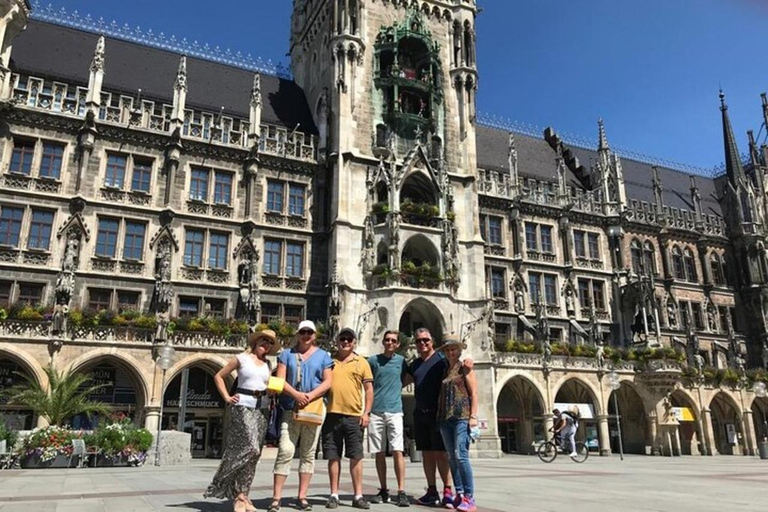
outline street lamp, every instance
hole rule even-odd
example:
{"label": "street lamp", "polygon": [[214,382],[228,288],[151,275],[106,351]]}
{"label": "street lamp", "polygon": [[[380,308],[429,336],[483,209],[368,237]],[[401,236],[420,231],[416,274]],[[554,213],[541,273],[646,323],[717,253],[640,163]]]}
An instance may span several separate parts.
{"label": "street lamp", "polygon": [[763,382],[756,382],[753,387],[753,391],[758,398],[765,398],[768,394],[768,390],[765,383]]}
{"label": "street lamp", "polygon": [[616,417],[620,457],[623,462],[623,445],[619,411],[618,407],[617,392],[621,386],[620,378],[614,369],[607,376],[607,384],[610,389],[613,390],[614,405]]}
{"label": "street lamp", "polygon": [[158,422],[156,441],[155,460],[155,466],[160,466],[160,446],[162,422],[163,410],[164,390],[167,370],[173,365],[175,353],[175,349],[170,345],[166,344],[158,348],[157,356],[155,363],[162,371],[162,378],[160,390],[160,408]]}

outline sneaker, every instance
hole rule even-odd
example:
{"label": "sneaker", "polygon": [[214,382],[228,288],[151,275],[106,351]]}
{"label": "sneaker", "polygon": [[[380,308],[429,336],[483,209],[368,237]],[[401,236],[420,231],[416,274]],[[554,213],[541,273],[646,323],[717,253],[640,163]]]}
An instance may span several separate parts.
{"label": "sneaker", "polygon": [[443,498],[441,503],[445,508],[454,509],[454,502],[455,496],[451,488],[447,487],[444,490]]}
{"label": "sneaker", "polygon": [[364,496],[359,498],[354,498],[352,501],[352,506],[353,508],[364,509],[370,509],[369,503],[365,500]]}
{"label": "sneaker", "polygon": [[417,499],[417,503],[421,505],[430,506],[439,506],[441,502],[439,494],[435,488],[431,487],[427,491],[425,495]]}
{"label": "sneaker", "polygon": [[410,502],[407,495],[404,491],[399,491],[397,497],[397,501],[396,503],[398,507],[408,507],[410,506]]}
{"label": "sneaker", "polygon": [[370,499],[370,503],[378,504],[381,503],[390,503],[390,497],[389,493],[387,489],[381,489],[378,493]]}
{"label": "sneaker", "polygon": [[339,500],[338,498],[334,496],[330,496],[327,501],[326,504],[326,508],[331,509],[335,509],[339,507]]}
{"label": "sneaker", "polygon": [[578,453],[575,451],[574,451],[569,454],[569,457],[574,458],[578,456]]}
{"label": "sneaker", "polygon": [[460,504],[456,509],[461,512],[476,512],[477,508],[473,497],[463,496]]}
{"label": "sneaker", "polygon": [[463,494],[457,492],[454,496],[453,502],[453,506],[447,508],[452,508],[457,509],[461,503],[463,498]]}

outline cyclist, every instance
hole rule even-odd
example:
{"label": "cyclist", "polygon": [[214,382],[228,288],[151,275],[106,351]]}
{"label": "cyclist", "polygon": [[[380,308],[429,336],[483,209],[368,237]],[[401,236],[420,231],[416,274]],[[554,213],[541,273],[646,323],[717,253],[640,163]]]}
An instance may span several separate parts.
{"label": "cyclist", "polygon": [[578,421],[576,415],[567,411],[561,413],[559,409],[554,409],[553,414],[556,422],[554,426],[554,431],[555,435],[560,441],[561,446],[565,449],[570,449],[569,457],[575,457],[578,455],[576,451],[575,436],[578,425]]}

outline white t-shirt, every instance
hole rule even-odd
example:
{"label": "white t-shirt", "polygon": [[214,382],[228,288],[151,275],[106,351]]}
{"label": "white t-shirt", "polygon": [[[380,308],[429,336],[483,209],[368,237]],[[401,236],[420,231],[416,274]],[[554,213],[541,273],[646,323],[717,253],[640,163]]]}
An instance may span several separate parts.
{"label": "white t-shirt", "polygon": [[565,421],[567,425],[563,428],[565,429],[571,429],[576,427],[577,421],[569,414],[564,412],[560,414],[560,419]]}
{"label": "white t-shirt", "polygon": [[[254,357],[246,353],[242,353],[236,356],[239,362],[237,387],[243,389],[258,391],[262,391],[266,390],[271,372],[269,366],[266,362],[259,364],[255,361]],[[255,397],[251,395],[239,394],[239,402],[235,405],[244,407],[255,408],[259,405],[259,400]],[[262,400],[262,404],[267,402]]]}

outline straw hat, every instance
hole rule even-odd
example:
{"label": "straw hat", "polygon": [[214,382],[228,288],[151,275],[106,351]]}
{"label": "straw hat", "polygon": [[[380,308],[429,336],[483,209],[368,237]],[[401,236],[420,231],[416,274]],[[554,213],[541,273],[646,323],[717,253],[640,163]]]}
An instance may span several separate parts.
{"label": "straw hat", "polygon": [[443,338],[443,342],[439,348],[436,349],[439,351],[443,351],[448,348],[457,347],[464,351],[467,347],[466,343],[460,341],[456,335],[451,334],[447,335]]}
{"label": "straw hat", "polygon": [[280,344],[277,339],[276,333],[272,329],[267,329],[262,331],[249,333],[248,342],[249,347],[252,347],[256,344],[262,340],[268,340],[273,342],[271,349],[267,353],[267,355],[276,355],[280,350],[282,348]]}

